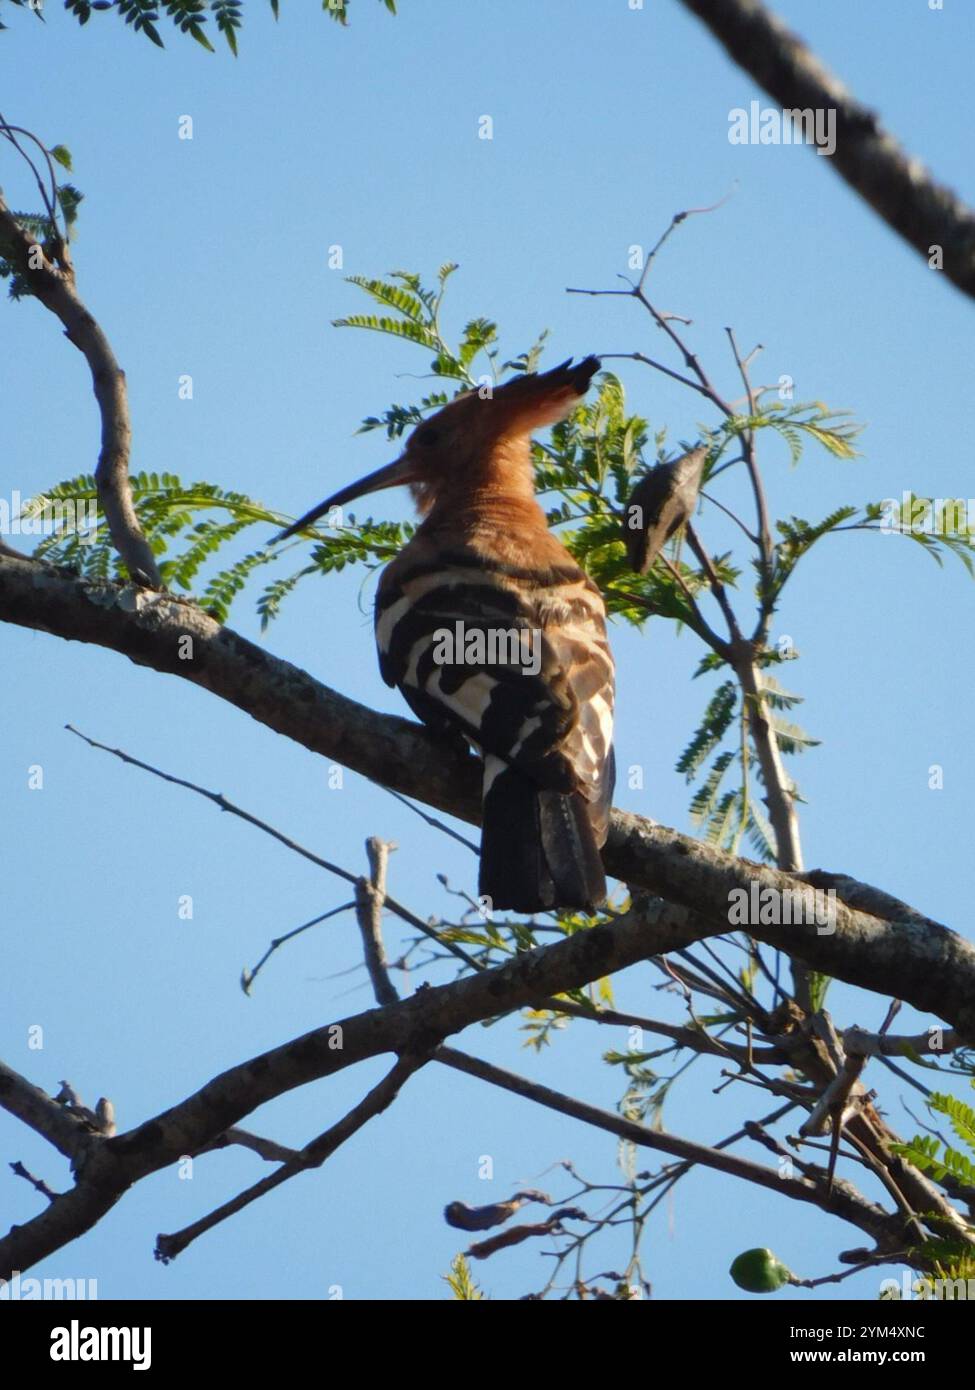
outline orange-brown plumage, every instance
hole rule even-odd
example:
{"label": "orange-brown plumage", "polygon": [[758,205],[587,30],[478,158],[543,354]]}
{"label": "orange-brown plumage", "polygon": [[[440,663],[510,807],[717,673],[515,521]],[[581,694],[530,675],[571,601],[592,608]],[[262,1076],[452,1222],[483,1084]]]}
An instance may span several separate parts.
{"label": "orange-brown plumage", "polygon": [[577,404],[600,364],[590,358],[540,375],[527,374],[491,391],[465,393],[415,428],[398,460],[335,494],[285,533],[298,531],[330,508],[385,487],[408,484],[423,520],[413,537],[382,574],[376,601],[376,629],[382,677],[398,686],[417,715],[435,727],[459,729],[482,753],[485,763],[480,893],[494,906],[520,909],[593,907],[605,898],[605,885],[598,851],[605,838],[613,779],[612,745],[613,665],[605,635],[605,611],[600,593],[551,530],[534,496],[531,432],[561,418]]}

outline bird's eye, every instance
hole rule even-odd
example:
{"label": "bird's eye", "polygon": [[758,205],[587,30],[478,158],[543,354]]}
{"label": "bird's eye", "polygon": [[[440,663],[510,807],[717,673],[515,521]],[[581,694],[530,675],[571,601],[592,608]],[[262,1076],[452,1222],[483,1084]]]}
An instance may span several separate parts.
{"label": "bird's eye", "polygon": [[432,446],[437,442],[439,435],[437,430],[431,427],[426,427],[419,430],[415,436],[416,440],[421,446],[426,447]]}

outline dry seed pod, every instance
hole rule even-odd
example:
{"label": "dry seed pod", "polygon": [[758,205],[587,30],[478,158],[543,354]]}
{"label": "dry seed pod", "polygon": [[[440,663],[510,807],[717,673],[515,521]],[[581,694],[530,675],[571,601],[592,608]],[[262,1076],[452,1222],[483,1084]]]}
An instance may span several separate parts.
{"label": "dry seed pod", "polygon": [[448,1204],[443,1212],[448,1225],[469,1231],[484,1230],[503,1223],[513,1215],[527,1202],[539,1202],[550,1205],[551,1200],[546,1194],[533,1190],[525,1190],[514,1194],[510,1199],[479,1207],[472,1207],[466,1203],[455,1201]]}

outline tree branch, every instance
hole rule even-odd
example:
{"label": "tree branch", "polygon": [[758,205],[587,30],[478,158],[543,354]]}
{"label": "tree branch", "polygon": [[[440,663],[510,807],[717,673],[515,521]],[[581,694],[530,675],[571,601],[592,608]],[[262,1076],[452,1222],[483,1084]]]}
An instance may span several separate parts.
{"label": "tree branch", "polygon": [[[82,580],[47,566],[0,556],[0,620],[107,647],[144,666],[189,680],[234,705],[281,734],[376,781],[475,824],[480,818],[479,762],[419,725],[367,709],[219,624],[189,602],[101,581]],[[837,887],[836,919],[825,932],[810,922],[787,925],[749,922],[750,935],[803,960],[808,966],[870,990],[902,999],[947,1022],[966,1038],[975,1041],[975,948],[956,934],[869,885],[821,871],[792,875],[741,859],[635,815],[615,811],[604,856],[608,871],[619,879],[686,908],[687,941],[729,931],[729,893],[771,888],[779,895],[812,885]]]}
{"label": "tree branch", "polygon": [[133,1184],[190,1153],[197,1153],[259,1106],[292,1089],[336,1073],[363,1060],[386,1053],[423,1058],[436,1049],[444,1038],[472,1024],[527,1006],[535,1008],[555,994],[577,988],[650,957],[677,949],[701,934],[700,924],[684,909],[645,900],[614,921],[520,955],[497,969],[478,972],[446,985],[422,989],[408,999],[330,1023],[224,1072],[185,1100],[126,1133],[109,1139],[92,1133],[76,1160],[77,1186],[52,1201],[46,1210],[0,1239],[0,1278],[10,1278],[14,1269],[22,1271],[91,1228]]}
{"label": "tree branch", "polygon": [[89,1131],[82,1119],[54,1100],[46,1093],[4,1063],[0,1062],[0,1106],[43,1137],[70,1160],[83,1148]]}
{"label": "tree branch", "polygon": [[370,1120],[383,1112],[396,1098],[405,1081],[428,1060],[427,1056],[407,1055],[399,1058],[389,1072],[341,1119],[282,1164],[279,1168],[196,1222],[176,1233],[157,1235],[156,1256],[165,1263],[171,1261],[201,1235],[300,1173],[319,1167],[340,1147]]}
{"label": "tree branch", "polygon": [[94,393],[101,416],[101,446],[95,474],[99,499],[114,545],[135,583],[159,590],[163,583],[150,545],[143,534],[132,503],[128,468],[131,445],[131,429],[125,376],[105,334],[77,294],[74,269],[65,242],[60,237],[50,251],[53,263],[12,213],[0,195],[0,236],[35,297],[62,322],[67,337],[84,355],[91,372]]}
{"label": "tree branch", "polygon": [[836,149],[828,163],[927,262],[934,247],[942,248],[944,274],[969,296],[975,297],[975,213],[950,189],[936,181],[917,159],[909,155],[880,123],[875,113],[857,101],[798,37],[757,0],[682,0],[683,4],[709,28],[736,64],[753,77],[784,109],[836,109]]}
{"label": "tree branch", "polygon": [[[803,1201],[812,1202],[854,1224],[872,1236],[884,1251],[899,1247],[902,1235],[900,1224],[846,1182],[837,1197],[832,1172],[825,1176],[810,1165],[801,1165],[803,1180],[784,1178],[781,1172],[723,1152],[733,1140],[711,1147],[651,1128],[634,1120],[619,1116],[451,1047],[441,1046],[432,1053],[432,1060],[643,1147],[680,1157],[682,1172],[697,1163]],[[371,875],[360,880],[363,891],[357,898],[357,917],[373,991],[379,1005],[398,1002],[399,996],[389,977],[381,926],[389,845],[372,837],[366,842]],[[679,1028],[607,1010],[594,1014],[566,1000],[548,1000],[547,1004],[572,1016],[620,1026],[636,1025],[658,1030],[698,1050],[736,1057],[740,1065],[752,1068],[756,1053],[727,1047],[702,1030]],[[769,1061],[784,1064],[786,1056],[770,1049]]]}

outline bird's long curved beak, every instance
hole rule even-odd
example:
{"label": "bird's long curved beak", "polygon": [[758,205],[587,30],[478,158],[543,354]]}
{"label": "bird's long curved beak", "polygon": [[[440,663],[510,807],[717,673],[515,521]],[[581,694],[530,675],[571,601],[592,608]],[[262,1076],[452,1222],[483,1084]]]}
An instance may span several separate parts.
{"label": "bird's long curved beak", "polygon": [[412,464],[405,454],[392,463],[382,467],[334,493],[272,539],[271,544],[282,541],[310,526],[333,507],[341,506],[364,495],[411,482],[413,478]]}

